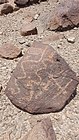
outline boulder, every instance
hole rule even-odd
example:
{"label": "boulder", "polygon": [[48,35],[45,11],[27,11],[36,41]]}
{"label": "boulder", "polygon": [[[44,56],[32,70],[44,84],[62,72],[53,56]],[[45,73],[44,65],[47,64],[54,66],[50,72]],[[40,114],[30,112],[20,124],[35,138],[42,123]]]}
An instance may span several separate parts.
{"label": "boulder", "polygon": [[28,49],[26,53],[18,64],[11,77],[8,83],[6,88],[5,93],[14,105],[23,110],[33,114],[46,113],[55,112],[59,111],[65,107],[65,106],[71,99],[76,92],[76,88],[79,82],[79,78],[75,76],[77,75],[71,69],[62,57],[59,55],[57,53],[51,46],[44,44],[43,44],[40,42],[34,42],[32,46],[28,48]]}

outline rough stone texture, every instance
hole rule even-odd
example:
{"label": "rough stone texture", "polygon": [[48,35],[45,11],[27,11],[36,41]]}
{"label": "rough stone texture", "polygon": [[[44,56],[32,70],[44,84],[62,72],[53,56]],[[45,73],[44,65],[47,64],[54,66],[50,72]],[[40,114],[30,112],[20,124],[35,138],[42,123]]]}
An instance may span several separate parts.
{"label": "rough stone texture", "polygon": [[7,59],[11,59],[16,58],[22,54],[20,53],[22,53],[20,48],[18,48],[12,44],[9,43],[7,44],[2,45],[2,47],[0,47],[0,57],[6,58]]}
{"label": "rough stone texture", "polygon": [[29,133],[28,136],[26,135],[20,140],[56,140],[55,132],[54,131],[52,126],[52,122],[51,122],[50,118],[47,118],[43,119],[37,122],[37,123]]}
{"label": "rough stone texture", "polygon": [[16,0],[13,2],[19,6],[25,6],[28,2],[30,0]]}
{"label": "rough stone texture", "polygon": [[62,0],[64,1],[60,1],[60,2],[56,7],[54,11],[51,11],[51,12],[48,18],[47,28],[50,30],[65,30],[75,27],[73,26],[78,26],[79,22],[79,0]]}
{"label": "rough stone texture", "polygon": [[0,4],[7,3],[9,1],[5,0],[0,0]]}
{"label": "rough stone texture", "polygon": [[32,23],[28,23],[30,24],[23,25],[23,27],[22,27],[20,32],[22,36],[34,35],[38,33],[36,26]]}
{"label": "rough stone texture", "polygon": [[5,93],[14,105],[28,112],[33,113],[42,113],[55,112],[61,110],[65,105],[71,96],[75,91],[77,85],[79,81],[75,74],[69,67],[65,61],[55,52],[51,46],[47,45],[43,45],[43,44],[39,42],[35,42],[31,48],[29,48],[26,54],[17,66],[9,82],[5,91]]}
{"label": "rough stone texture", "polygon": [[12,6],[9,4],[4,4],[1,10],[1,15],[6,14],[12,13],[13,11],[13,6]]}

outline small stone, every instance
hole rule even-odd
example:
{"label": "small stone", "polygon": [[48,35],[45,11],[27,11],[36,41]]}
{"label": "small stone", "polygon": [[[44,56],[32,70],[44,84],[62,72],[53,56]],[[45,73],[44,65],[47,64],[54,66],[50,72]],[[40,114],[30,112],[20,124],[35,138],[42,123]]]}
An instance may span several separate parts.
{"label": "small stone", "polygon": [[36,26],[32,23],[28,23],[30,24],[27,24],[22,27],[20,32],[22,36],[25,36],[38,34],[38,32]]}
{"label": "small stone", "polygon": [[0,57],[8,59],[12,59],[16,58],[21,55],[22,55],[21,49],[18,48],[12,44],[8,43],[5,44],[1,46],[3,47],[0,47]]}
{"label": "small stone", "polygon": [[37,123],[29,133],[29,134],[24,136],[21,140],[56,140],[55,132],[54,131],[52,126],[52,122],[51,122],[50,118],[46,118],[42,120],[39,120]]}
{"label": "small stone", "polygon": [[68,37],[67,40],[69,43],[75,43],[75,38],[73,37]]}
{"label": "small stone", "polygon": [[34,17],[35,20],[37,20],[39,16],[39,14],[36,14]]}
{"label": "small stone", "polygon": [[13,12],[13,6],[12,6],[9,4],[4,4],[1,10],[1,15],[11,13]]}
{"label": "small stone", "polygon": [[6,0],[0,0],[0,4],[3,4],[9,2]]}
{"label": "small stone", "polygon": [[19,42],[20,44],[24,44],[25,42],[25,40],[24,39],[20,39]]}

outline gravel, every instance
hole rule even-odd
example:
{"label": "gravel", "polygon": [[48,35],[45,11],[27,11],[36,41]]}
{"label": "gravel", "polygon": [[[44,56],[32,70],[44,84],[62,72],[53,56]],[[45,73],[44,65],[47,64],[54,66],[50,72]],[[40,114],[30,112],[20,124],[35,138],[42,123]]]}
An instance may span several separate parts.
{"label": "gravel", "polygon": [[[1,140],[6,133],[11,135],[10,136],[10,140],[21,140],[19,139],[23,137],[23,135],[27,134],[36,123],[36,121],[40,119],[45,117],[50,116],[57,138],[57,140],[79,140],[79,85],[77,88],[77,95],[70,102],[61,112],[55,113],[36,115],[32,115],[26,112],[24,112],[17,108],[13,105],[12,104],[5,95],[5,90],[7,83],[9,80],[11,76],[12,72],[15,68],[17,64],[20,60],[22,58],[18,58],[13,60],[9,60],[1,58],[0,59],[0,84],[3,88],[0,93],[0,140]],[[18,47],[22,48],[23,52],[25,53],[28,47],[27,44],[32,43],[34,39],[39,41],[45,36],[54,34],[54,32],[46,31],[47,30],[42,31],[42,27],[39,18],[35,21],[39,30],[41,26],[41,30],[40,30],[38,35],[28,36],[22,37],[20,34],[20,29],[23,24],[26,20],[26,16],[30,13],[33,16],[37,14],[38,12],[41,16],[44,12],[51,10],[52,6],[46,2],[42,2],[42,3],[34,5],[32,5],[29,7],[23,8],[17,11],[12,13],[5,16],[0,16],[0,45],[1,47],[3,43],[8,43],[10,42],[17,45]],[[71,36],[75,37],[75,42],[73,43],[69,43],[66,38],[54,41],[53,40],[50,44],[66,61],[70,66],[72,70],[76,71],[77,76],[79,76],[79,28],[75,28],[77,29],[71,29],[73,30],[63,32],[64,36]]]}

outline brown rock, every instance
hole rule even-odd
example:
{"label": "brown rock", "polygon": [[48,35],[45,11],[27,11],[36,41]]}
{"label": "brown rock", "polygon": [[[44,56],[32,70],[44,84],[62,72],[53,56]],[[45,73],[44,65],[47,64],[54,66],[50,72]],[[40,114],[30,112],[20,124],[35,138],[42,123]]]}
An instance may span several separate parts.
{"label": "brown rock", "polygon": [[1,15],[6,14],[12,13],[13,11],[13,7],[9,4],[4,4],[1,10]]}
{"label": "brown rock", "polygon": [[37,3],[41,1],[46,1],[44,0],[15,0],[14,3],[20,7],[22,7],[23,5],[23,7],[30,4],[35,3]]}
{"label": "brown rock", "polygon": [[22,27],[20,32],[22,36],[34,35],[38,33],[37,30],[36,26],[32,23],[28,23],[30,24],[23,25],[23,27]]}
{"label": "brown rock", "polygon": [[1,48],[0,46],[0,56],[7,59],[11,59],[16,58],[21,55],[22,52],[20,51],[22,50],[16,47],[12,44],[8,43],[10,44],[6,43],[8,44],[4,44]]}
{"label": "brown rock", "polygon": [[64,1],[60,1],[60,2],[53,12],[51,12],[48,18],[47,23],[47,28],[50,30],[67,30],[76,26],[78,26],[79,22],[79,0],[62,0]]}
{"label": "brown rock", "polygon": [[52,126],[52,122],[51,122],[50,118],[46,118],[42,120],[41,120],[38,122],[37,123],[33,128],[28,135],[29,136],[25,135],[21,140],[56,140],[55,132],[54,131]]}
{"label": "brown rock", "polygon": [[63,58],[59,56],[51,46],[47,45],[45,45],[39,42],[34,42],[36,43],[33,43],[32,47],[28,48],[28,50],[25,55],[22,59],[18,64],[9,82],[5,91],[5,93],[14,105],[15,105],[23,110],[33,114],[42,113],[46,113],[60,111],[66,104],[71,98],[71,97],[75,91],[77,84],[78,86],[79,80],[76,76],[76,75],[70,68]]}
{"label": "brown rock", "polygon": [[7,3],[9,1],[5,0],[0,0],[0,4]]}
{"label": "brown rock", "polygon": [[24,5],[28,4],[29,0],[14,0],[14,3],[19,6],[26,6]]}

